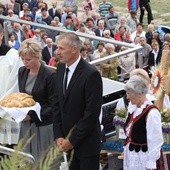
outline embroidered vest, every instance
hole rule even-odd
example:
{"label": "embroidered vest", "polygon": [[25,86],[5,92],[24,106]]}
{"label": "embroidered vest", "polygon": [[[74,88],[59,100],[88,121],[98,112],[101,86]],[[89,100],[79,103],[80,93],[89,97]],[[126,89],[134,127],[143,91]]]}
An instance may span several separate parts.
{"label": "embroidered vest", "polygon": [[141,114],[135,118],[133,118],[133,114],[128,114],[128,117],[125,123],[124,127],[126,130],[126,127],[130,124],[128,123],[132,123],[130,130],[129,135],[126,140],[126,143],[130,143],[129,146],[129,150],[131,151],[135,150],[135,152],[139,152],[140,150],[144,152],[146,152],[148,150],[147,141],[146,123],[146,119],[149,111],[153,108],[158,108],[154,105],[149,105],[145,108],[144,108]]}

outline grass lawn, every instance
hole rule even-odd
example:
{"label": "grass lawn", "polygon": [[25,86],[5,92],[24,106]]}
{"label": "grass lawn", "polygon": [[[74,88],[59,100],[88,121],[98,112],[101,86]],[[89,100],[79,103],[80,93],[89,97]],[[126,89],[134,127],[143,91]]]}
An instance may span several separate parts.
{"label": "grass lawn", "polygon": [[[150,2],[154,18],[154,21],[153,21],[156,26],[159,25],[165,25],[170,26],[170,9],[169,11],[170,5],[170,0],[149,0],[152,2]],[[123,15],[128,15],[127,4],[127,0],[110,0],[110,3],[111,1],[114,7],[115,5],[115,10]],[[145,17],[144,24],[147,24],[147,19],[146,21],[147,13],[146,11]],[[102,1],[97,0],[98,3]],[[140,11],[137,12],[140,14]]]}
{"label": "grass lawn", "polygon": [[[150,2],[153,14],[154,19],[153,23],[154,21],[155,26],[161,25],[165,25],[170,26],[170,9],[169,11],[170,5],[170,0],[149,0],[152,2]],[[115,8],[115,12],[116,11],[122,15],[123,15],[127,16],[128,14],[127,4],[127,0],[107,0],[110,1],[112,3]],[[147,12],[145,12],[144,20],[144,24],[147,25]],[[81,10],[81,4],[82,0],[80,0],[79,3],[79,10]],[[98,4],[103,1],[101,0],[96,0],[97,4]],[[140,11],[138,11],[138,16],[140,13]]]}
{"label": "grass lawn", "polygon": [[[170,5],[170,0],[149,0],[152,2],[150,2],[153,14],[154,19],[153,23],[154,21],[155,26],[161,25],[165,25],[170,26],[170,9],[169,11]],[[107,0],[112,3],[115,8],[115,12],[116,11],[122,15],[128,16],[127,1],[129,0]],[[83,0],[78,0],[79,11],[83,10],[81,9],[82,5],[81,4]],[[146,11],[144,18],[144,25],[147,25],[147,13]],[[51,5],[50,2],[54,1],[52,0],[43,0],[45,1]],[[103,0],[95,0],[98,5]],[[61,0],[59,0],[59,4],[61,4],[64,2]],[[138,16],[140,13],[140,11],[138,11]],[[146,29],[146,26],[145,27]]]}

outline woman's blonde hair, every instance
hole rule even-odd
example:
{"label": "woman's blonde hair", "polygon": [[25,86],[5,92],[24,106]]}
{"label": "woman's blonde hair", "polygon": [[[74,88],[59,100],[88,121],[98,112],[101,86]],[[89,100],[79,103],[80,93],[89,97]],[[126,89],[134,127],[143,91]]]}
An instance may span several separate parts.
{"label": "woman's blonde hair", "polygon": [[143,78],[143,80],[144,78],[146,82],[149,86],[150,80],[148,73],[143,69],[139,68],[136,68],[138,69],[133,69],[135,70],[131,71],[130,76],[131,77],[135,75],[137,75]]}
{"label": "woman's blonde hair", "polygon": [[41,59],[42,58],[42,54],[40,53],[42,53],[42,49],[39,43],[35,41],[36,40],[29,38],[31,39],[27,39],[22,42],[18,52],[20,57],[24,57],[26,55],[31,55],[29,56],[37,58]]}

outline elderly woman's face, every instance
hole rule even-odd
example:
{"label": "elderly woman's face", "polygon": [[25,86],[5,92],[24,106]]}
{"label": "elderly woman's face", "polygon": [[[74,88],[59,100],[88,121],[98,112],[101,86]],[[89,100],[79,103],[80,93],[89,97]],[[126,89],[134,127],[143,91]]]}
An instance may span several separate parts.
{"label": "elderly woman's face", "polygon": [[141,101],[139,101],[140,95],[136,93],[132,90],[128,90],[126,91],[127,97],[127,98],[132,104],[137,105],[139,105],[137,104]]}
{"label": "elderly woman's face", "polygon": [[107,31],[104,35],[105,38],[110,38],[110,33],[108,32]]}

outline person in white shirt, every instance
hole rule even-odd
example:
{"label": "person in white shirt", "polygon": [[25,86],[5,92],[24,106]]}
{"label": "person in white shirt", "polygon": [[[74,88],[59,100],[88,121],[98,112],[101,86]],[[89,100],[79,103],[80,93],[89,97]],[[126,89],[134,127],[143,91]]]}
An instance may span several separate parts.
{"label": "person in white shirt", "polygon": [[[17,77],[18,77],[18,71],[21,66],[23,66],[22,60],[21,59],[18,55],[18,51],[12,48],[12,49],[1,41],[3,41],[4,32],[2,27],[0,27],[0,73],[0,80],[1,84],[0,89],[0,100],[2,99],[9,94],[16,92],[19,92]],[[20,125],[13,120],[6,112],[1,109],[0,110],[0,116],[2,119],[1,118],[0,129],[1,129],[0,134],[0,144],[3,145],[7,145],[7,144],[12,146],[13,144],[17,144],[19,139],[19,135]]]}
{"label": "person in white shirt", "polygon": [[104,43],[100,42],[99,42],[97,46],[97,49],[93,52],[93,56],[92,60],[98,59],[104,57],[104,52],[105,54],[106,50],[104,46],[105,46]]}
{"label": "person in white shirt", "polygon": [[134,42],[134,38],[137,36],[141,37],[145,37],[146,32],[143,30],[143,26],[140,22],[139,24],[138,22],[137,27],[136,31],[135,31],[131,34],[130,39],[133,43]]}
{"label": "person in white shirt", "polygon": [[23,17],[24,13],[24,10],[28,8],[29,7],[28,3],[23,3],[22,8],[23,10],[22,9],[19,13],[19,18]]}

